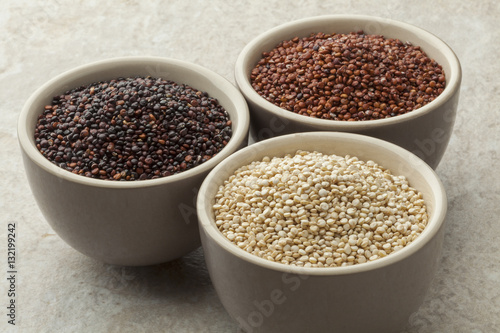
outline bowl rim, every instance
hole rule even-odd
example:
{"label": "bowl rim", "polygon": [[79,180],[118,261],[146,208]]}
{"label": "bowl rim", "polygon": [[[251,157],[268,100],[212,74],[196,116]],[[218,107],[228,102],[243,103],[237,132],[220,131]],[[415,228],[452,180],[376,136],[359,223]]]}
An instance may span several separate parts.
{"label": "bowl rim", "polygon": [[[447,210],[447,196],[443,185],[435,171],[416,155],[392,143],[382,140],[363,135],[343,132],[329,132],[319,131],[288,134],[264,140],[248,146],[233,154],[218,165],[207,175],[199,190],[197,201],[197,211],[200,233],[203,233],[225,251],[242,260],[263,268],[290,274],[325,276],[355,274],[376,270],[396,263],[409,257],[421,249],[434,238],[444,224]],[[428,184],[434,195],[435,208],[424,231],[411,243],[398,251],[376,260],[350,266],[340,267],[307,267],[291,266],[267,260],[246,252],[224,237],[215,224],[210,212],[205,209],[208,200],[214,200],[207,197],[213,183],[218,184],[217,180],[221,180],[220,171],[231,165],[245,156],[250,154],[252,150],[263,151],[274,144],[294,140],[300,140],[306,138],[310,138],[333,141],[338,139],[354,141],[360,144],[369,145],[375,149],[388,150],[397,154],[401,162],[422,176]],[[244,165],[238,162],[237,167]],[[205,247],[202,234],[202,245]],[[410,167],[413,164],[419,167]]]}
{"label": "bowl rim", "polygon": [[[442,40],[432,33],[409,23],[376,16],[344,14],[326,15],[314,16],[296,20],[281,24],[261,33],[252,39],[242,50],[238,56],[235,65],[235,81],[240,90],[247,100],[277,117],[284,118],[290,122],[301,123],[326,130],[334,130],[353,131],[370,128],[376,128],[405,122],[422,116],[441,106],[451,99],[459,88],[462,74],[459,59],[451,48]],[[450,72],[446,74],[447,83],[442,93],[431,102],[410,112],[390,118],[375,119],[360,121],[337,121],[328,119],[312,118],[283,109],[268,101],[257,93],[252,87],[246,67],[251,57],[257,52],[261,53],[267,50],[255,49],[262,43],[276,40],[276,45],[283,40],[280,36],[308,26],[337,22],[364,22],[396,27],[397,29],[410,31],[422,39],[434,45],[450,64]]]}
{"label": "bowl rim", "polygon": [[[249,129],[249,111],[248,106],[244,98],[237,88],[225,78],[213,71],[194,63],[172,58],[152,56],[125,56],[105,59],[81,65],[65,71],[46,82],[32,93],[24,105],[19,116],[17,129],[18,141],[23,152],[38,166],[48,172],[65,180],[85,185],[106,188],[124,189],[131,188],[142,188],[175,183],[188,179],[195,175],[210,171],[215,166],[238,149],[247,136]],[[75,174],[54,164],[42,155],[31,140],[30,135],[34,134],[34,129],[29,129],[27,125],[29,116],[37,111],[30,111],[32,105],[40,96],[47,95],[50,90],[55,87],[61,88],[60,82],[73,77],[77,78],[83,76],[87,71],[100,68],[104,69],[114,66],[124,67],[139,64],[146,66],[163,64],[169,66],[175,66],[210,80],[224,94],[234,103],[238,119],[237,125],[233,125],[232,137],[226,146],[209,160],[191,169],[173,175],[152,179],[132,181],[116,181],[97,179]]]}

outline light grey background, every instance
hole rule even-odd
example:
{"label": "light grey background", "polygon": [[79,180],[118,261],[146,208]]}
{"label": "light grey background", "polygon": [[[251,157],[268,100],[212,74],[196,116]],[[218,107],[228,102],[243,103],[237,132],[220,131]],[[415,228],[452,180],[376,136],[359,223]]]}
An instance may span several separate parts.
{"label": "light grey background", "polygon": [[16,121],[23,104],[34,90],[53,76],[79,65],[106,58],[128,55],[151,55],[177,58],[200,64],[220,74],[234,83],[233,66],[240,51],[254,36],[276,25],[308,16],[345,13],[368,14],[405,21],[432,32],[448,43],[457,53],[463,68],[463,81],[457,121],[448,149],[437,171],[449,195],[449,207],[442,263],[420,312],[413,315],[406,333],[454,332],[481,333],[500,332],[500,241],[499,110],[500,98],[499,25],[500,5],[497,1],[321,1],[95,1],[2,1],[0,13],[0,207],[2,256],[0,274],[0,331],[16,331],[7,322],[6,312],[7,301],[6,262],[7,222],[17,223],[18,268],[17,331],[26,332],[236,332],[237,326],[224,311],[211,285],[200,250],[178,261],[152,267],[132,268],[109,266],[85,257],[65,244],[46,223],[35,203],[25,177],[16,136]]}

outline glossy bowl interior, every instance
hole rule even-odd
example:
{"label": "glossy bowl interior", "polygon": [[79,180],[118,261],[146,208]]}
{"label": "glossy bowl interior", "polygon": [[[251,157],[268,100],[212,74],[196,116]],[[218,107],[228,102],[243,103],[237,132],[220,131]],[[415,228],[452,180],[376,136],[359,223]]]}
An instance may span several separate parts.
{"label": "glossy bowl interior", "polygon": [[[443,41],[431,33],[410,24],[384,18],[360,15],[326,15],[307,18],[283,24],[262,33],[249,42],[240,53],[235,64],[235,77],[237,85],[249,104],[251,116],[251,132],[256,141],[276,136],[298,132],[319,131],[336,131],[358,133],[383,139],[401,146],[411,151],[428,163],[431,167],[436,168],[444,153],[451,135],[457,109],[461,79],[461,69],[459,61],[452,49]],[[250,81],[250,73],[262,56],[262,52],[269,51],[282,41],[298,37],[304,37],[316,32],[334,33],[346,33],[362,30],[368,34],[378,34],[388,38],[396,38],[419,46],[432,58],[442,65],[446,78],[446,86],[442,94],[429,104],[406,114],[384,119],[361,121],[337,121],[312,118],[284,110],[261,97],[253,88]]]}
{"label": "glossy bowl interior", "polygon": [[[124,265],[146,265],[159,263],[175,259],[197,248],[200,243],[196,215],[195,202],[198,189],[207,173],[225,158],[247,144],[249,121],[247,104],[235,86],[216,73],[195,64],[173,59],[154,57],[126,57],[99,61],[70,70],[52,79],[35,91],[24,105],[18,121],[18,136],[27,175],[34,196],[45,218],[59,236],[75,249],[91,257],[108,263]],[[232,122],[233,135],[227,146],[211,159],[196,167],[174,175],[157,179],[138,181],[113,181],[94,179],[75,174],[58,167],[42,156],[35,146],[34,137],[35,124],[45,105],[50,104],[54,96],[71,89],[94,82],[129,76],[146,76],[159,77],[185,84],[206,92],[213,97],[226,109]]]}
{"label": "glossy bowl interior", "polygon": [[[400,147],[388,142],[357,134],[337,132],[310,132],[285,135],[262,141],[247,147],[232,155],[212,170],[201,186],[197,205],[201,237],[207,265],[212,281],[224,307],[234,320],[238,322],[242,331],[251,332],[384,332],[399,332],[404,329],[410,315],[418,309],[422,302],[438,265],[442,244],[447,204],[445,190],[433,169],[415,155]],[[294,267],[269,261],[243,251],[224,237],[215,224],[212,206],[219,187],[238,168],[267,156],[271,157],[294,153],[300,149],[331,154],[356,156],[362,160],[372,160],[390,170],[393,174],[406,176],[412,186],[422,193],[429,212],[428,225],[415,241],[399,251],[374,261],[347,267],[319,268],[308,268]]]}

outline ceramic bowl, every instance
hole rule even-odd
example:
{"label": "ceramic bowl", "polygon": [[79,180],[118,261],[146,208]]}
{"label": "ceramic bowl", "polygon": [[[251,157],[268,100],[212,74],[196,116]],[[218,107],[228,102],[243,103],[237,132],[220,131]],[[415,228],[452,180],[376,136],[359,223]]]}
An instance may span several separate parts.
{"label": "ceramic bowl", "polygon": [[[290,133],[313,131],[330,131],[349,132],[367,135],[383,139],[401,146],[413,152],[435,169],[438,165],[450,139],[456,114],[461,80],[461,69],[459,61],[451,48],[436,36],[413,25],[388,19],[368,16],[348,15],[332,15],[307,18],[280,25],[261,34],[248,43],[238,56],[235,66],[235,79],[238,86],[249,104],[251,119],[251,131],[253,139],[258,140]],[[337,121],[311,118],[282,109],[261,97],[251,86],[250,73],[262,56],[262,52],[269,51],[282,41],[298,37],[304,37],[317,32],[334,33],[347,33],[362,30],[367,34],[377,34],[389,38],[396,38],[419,46],[432,58],[442,65],[446,78],[446,85],[443,93],[430,103],[409,113],[391,118],[363,121]]]}
{"label": "ceramic bowl", "polygon": [[[107,263],[122,265],[148,265],[174,260],[200,246],[195,205],[197,191],[203,180],[211,169],[231,154],[247,144],[249,123],[248,108],[244,99],[235,86],[219,75],[201,66],[173,59],[150,57],[126,57],[99,61],[70,70],[52,79],[38,89],[27,101],[21,113],[18,123],[18,136],[28,180],[37,203],[46,220],[58,235],[73,248],[88,256]],[[34,133],[37,117],[44,111],[44,106],[51,103],[52,97],[73,88],[99,81],[128,76],[146,76],[159,77],[188,85],[203,91],[216,98],[227,111],[232,121],[233,135],[227,146],[211,159],[196,167],[175,175],[151,180],[119,182],[95,179],[75,174],[58,167],[41,155],[34,144]]]}
{"label": "ceramic bowl", "polygon": [[[222,304],[230,315],[239,325],[241,332],[284,332],[385,333],[402,331],[408,323],[409,316],[419,309],[437,268],[442,247],[447,201],[445,191],[433,169],[415,155],[396,145],[382,140],[357,134],[337,132],[310,132],[285,135],[263,141],[249,146],[230,156],[211,171],[200,188],[197,206],[202,244],[210,277]],[[300,149],[331,154],[356,156],[361,160],[371,160],[391,170],[392,174],[406,176],[411,185],[422,193],[428,209],[429,218],[427,226],[417,239],[402,249],[387,256],[373,261],[346,267],[304,268],[269,261],[244,251],[224,237],[215,224],[212,206],[219,187],[237,168],[267,156],[271,157],[294,153]]]}

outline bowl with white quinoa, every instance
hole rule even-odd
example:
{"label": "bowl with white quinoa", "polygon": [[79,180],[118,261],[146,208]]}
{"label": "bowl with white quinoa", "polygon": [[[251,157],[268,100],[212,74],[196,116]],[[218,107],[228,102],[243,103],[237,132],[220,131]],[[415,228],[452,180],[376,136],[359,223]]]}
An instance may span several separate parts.
{"label": "bowl with white quinoa", "polygon": [[397,332],[404,329],[409,317],[421,304],[437,267],[441,249],[447,204],[445,190],[432,168],[414,154],[392,143],[358,134],[326,132],[311,132],[284,135],[254,144],[234,154],[213,169],[200,188],[197,205],[201,239],[210,276],[223,305],[243,331],[260,332]]}
{"label": "bowl with white quinoa", "polygon": [[249,104],[251,116],[251,134],[256,141],[290,133],[314,131],[336,131],[356,133],[376,137],[396,144],[413,152],[435,169],[438,165],[450,139],[457,109],[461,79],[461,65],[453,50],[437,36],[413,25],[385,18],[361,15],[325,15],[288,22],[263,32],[248,42],[239,54],[235,66],[235,81]]}

